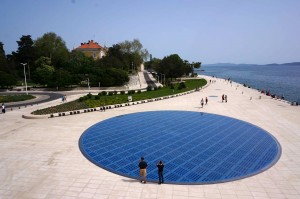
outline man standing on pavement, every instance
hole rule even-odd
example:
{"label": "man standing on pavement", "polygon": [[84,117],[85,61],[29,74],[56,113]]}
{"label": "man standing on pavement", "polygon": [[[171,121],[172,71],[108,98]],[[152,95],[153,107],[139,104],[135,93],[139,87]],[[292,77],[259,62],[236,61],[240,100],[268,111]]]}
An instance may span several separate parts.
{"label": "man standing on pavement", "polygon": [[162,161],[160,160],[156,165],[158,168],[158,172],[159,180],[158,184],[160,184],[164,183],[163,172],[164,165]]}
{"label": "man standing on pavement", "polygon": [[146,172],[147,166],[148,166],[146,161],[144,161],[144,157],[141,157],[141,159],[138,166],[139,166],[140,170],[140,182],[142,183],[146,183],[147,179],[147,170]]}

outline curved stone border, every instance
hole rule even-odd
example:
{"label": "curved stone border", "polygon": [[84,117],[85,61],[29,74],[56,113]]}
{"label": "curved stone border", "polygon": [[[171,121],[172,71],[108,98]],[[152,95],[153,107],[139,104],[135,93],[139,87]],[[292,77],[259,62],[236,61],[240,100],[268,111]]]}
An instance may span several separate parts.
{"label": "curved stone border", "polygon": [[22,118],[27,119],[44,119],[48,118],[48,115],[34,115],[30,114],[32,115],[22,115]]}

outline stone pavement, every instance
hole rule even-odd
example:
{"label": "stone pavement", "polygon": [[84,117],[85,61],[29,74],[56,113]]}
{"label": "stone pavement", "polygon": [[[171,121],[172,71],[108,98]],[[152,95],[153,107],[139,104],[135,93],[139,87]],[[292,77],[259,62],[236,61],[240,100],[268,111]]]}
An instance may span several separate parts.
{"label": "stone pavement", "polygon": [[[292,106],[285,102],[272,99],[266,96],[262,96],[255,90],[247,88],[235,83],[231,84],[221,79],[212,79],[217,81],[200,91],[174,98],[136,105],[107,110],[106,112],[94,112],[70,116],[36,120],[32,119],[23,119],[21,115],[28,114],[36,109],[55,105],[61,103],[60,99],[36,106],[9,112],[5,114],[0,114],[0,123],[1,127],[0,134],[0,198],[107,198],[164,198],[168,199],[225,198],[300,198],[300,106]],[[178,185],[166,184],[160,185],[152,183],[142,184],[135,180],[111,173],[96,166],[85,158],[81,153],[78,146],[78,141],[82,133],[93,124],[106,119],[124,114],[156,110],[183,110],[213,113],[240,119],[260,127],[272,134],[280,142],[282,149],[282,155],[278,162],[271,168],[257,175],[240,180],[220,184],[200,185]],[[208,104],[201,108],[200,99],[208,97]],[[221,103],[221,94],[226,94],[228,98],[228,103]],[[75,99],[80,95],[70,95],[68,101]]]}

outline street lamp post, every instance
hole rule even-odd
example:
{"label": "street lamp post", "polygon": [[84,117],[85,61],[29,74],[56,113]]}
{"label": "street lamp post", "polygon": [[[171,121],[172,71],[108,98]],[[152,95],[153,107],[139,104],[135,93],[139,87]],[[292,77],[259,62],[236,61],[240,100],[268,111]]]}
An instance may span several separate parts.
{"label": "street lamp post", "polygon": [[25,70],[25,66],[28,64],[26,63],[21,63],[22,66],[23,64],[24,70],[25,84],[26,93],[28,96],[27,86],[26,75]]}
{"label": "street lamp post", "polygon": [[87,78],[88,90],[90,90],[89,79],[89,75],[87,74],[85,74],[86,78]]}

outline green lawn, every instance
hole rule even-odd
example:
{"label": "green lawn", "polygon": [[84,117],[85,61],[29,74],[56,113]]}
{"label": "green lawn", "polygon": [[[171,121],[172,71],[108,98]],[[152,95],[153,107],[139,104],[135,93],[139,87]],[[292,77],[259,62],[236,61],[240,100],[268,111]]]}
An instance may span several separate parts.
{"label": "green lawn", "polygon": [[0,95],[0,103],[3,103],[16,102],[28,100],[36,98],[35,97],[31,95],[27,95],[23,94],[21,95]]}
{"label": "green lawn", "polygon": [[104,95],[98,94],[100,95],[93,95],[89,94],[74,101],[51,107],[39,110],[34,111],[33,114],[39,115],[56,113],[63,112],[78,110],[78,109],[93,108],[105,105],[119,104],[128,102],[128,95],[132,96],[133,102],[143,100],[156,98],[180,93],[195,89],[206,85],[206,80],[202,79],[193,79],[189,80],[186,80],[185,83],[186,88],[178,89],[179,83],[175,83],[174,88],[168,87],[164,87],[157,90],[147,91],[148,92],[143,92],[132,94]]}

